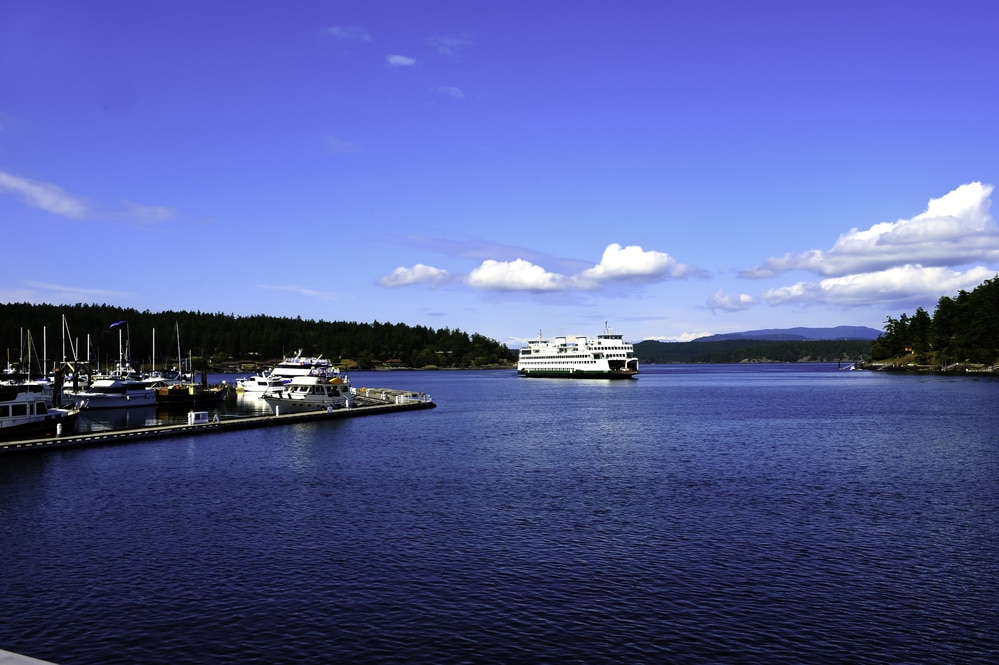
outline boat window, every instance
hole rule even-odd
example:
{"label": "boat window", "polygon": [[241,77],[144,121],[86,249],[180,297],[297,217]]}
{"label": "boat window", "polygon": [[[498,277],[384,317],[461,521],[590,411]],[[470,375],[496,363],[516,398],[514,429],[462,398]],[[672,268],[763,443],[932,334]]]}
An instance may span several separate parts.
{"label": "boat window", "polygon": [[12,404],[11,407],[12,416],[27,416],[27,404]]}

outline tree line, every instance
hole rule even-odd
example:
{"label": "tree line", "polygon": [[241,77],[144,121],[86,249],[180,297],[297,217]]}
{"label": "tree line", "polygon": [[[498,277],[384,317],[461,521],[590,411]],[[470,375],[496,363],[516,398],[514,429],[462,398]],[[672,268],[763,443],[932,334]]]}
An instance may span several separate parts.
{"label": "tree line", "polygon": [[871,360],[880,361],[905,357],[907,362],[928,365],[947,365],[955,363],[994,364],[999,360],[999,277],[987,280],[970,292],[961,289],[955,297],[944,296],[940,298],[932,315],[920,307],[910,316],[903,312],[897,319],[888,315],[881,336],[872,343]]}
{"label": "tree line", "polygon": [[[20,362],[26,333],[30,333],[34,357],[63,360],[63,316],[70,333],[66,354],[71,361],[74,347],[79,359],[113,365],[118,360],[119,334],[127,335],[130,357],[134,365],[164,365],[168,358],[176,362],[179,335],[181,357],[197,359],[196,366],[214,369],[262,367],[302,350],[304,356],[321,356],[352,368],[370,369],[378,366],[468,368],[510,364],[516,357],[505,345],[483,335],[454,329],[379,322],[365,323],[265,316],[237,316],[232,314],[179,311],[151,312],[105,305],[81,304],[62,306],[43,304],[13,303],[0,305],[0,338],[7,349],[7,362]],[[48,349],[41,349],[44,336]]]}

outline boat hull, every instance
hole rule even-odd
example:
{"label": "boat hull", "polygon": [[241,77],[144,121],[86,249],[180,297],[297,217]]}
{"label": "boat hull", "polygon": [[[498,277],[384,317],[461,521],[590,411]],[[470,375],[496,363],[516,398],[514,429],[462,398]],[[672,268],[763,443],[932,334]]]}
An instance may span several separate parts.
{"label": "boat hull", "polygon": [[52,437],[60,433],[69,434],[78,416],[78,411],[74,409],[64,415],[51,413],[43,416],[30,416],[31,420],[26,420],[20,423],[0,426],[0,440],[11,441],[37,437]]}
{"label": "boat hull", "polygon": [[637,377],[638,371],[628,370],[590,371],[567,369],[549,369],[527,370],[518,370],[518,374],[524,377],[531,378],[550,378],[573,379],[608,379],[612,380],[625,379],[631,379]]}

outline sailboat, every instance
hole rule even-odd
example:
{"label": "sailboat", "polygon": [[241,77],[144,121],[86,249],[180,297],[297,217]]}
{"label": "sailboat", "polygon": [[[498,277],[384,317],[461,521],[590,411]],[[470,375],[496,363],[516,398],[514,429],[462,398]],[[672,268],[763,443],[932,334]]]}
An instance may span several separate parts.
{"label": "sailboat", "polygon": [[[163,407],[201,407],[222,402],[229,393],[229,386],[224,383],[219,386],[208,386],[206,372],[202,371],[200,384],[193,382],[190,376],[181,375],[181,380],[165,381],[153,386],[157,405]],[[179,337],[179,323],[176,328],[177,338],[177,356],[179,365],[181,356],[181,349]],[[189,353],[188,368],[192,365]]]}
{"label": "sailboat", "polygon": [[114,370],[107,374],[95,376],[88,387],[77,391],[66,391],[66,395],[74,400],[86,402],[87,409],[114,408],[131,408],[156,405],[156,396],[153,388],[147,383],[132,369],[127,352],[127,340],[123,346],[122,325],[128,326],[124,320],[111,325],[110,329],[118,328],[119,336],[119,360]]}

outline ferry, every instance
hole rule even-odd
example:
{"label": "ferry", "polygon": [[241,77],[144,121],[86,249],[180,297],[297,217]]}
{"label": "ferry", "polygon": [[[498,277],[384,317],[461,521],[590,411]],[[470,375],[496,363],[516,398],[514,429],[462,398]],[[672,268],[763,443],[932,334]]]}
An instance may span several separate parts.
{"label": "ferry", "polygon": [[517,371],[521,376],[530,377],[565,378],[619,379],[634,378],[639,372],[639,363],[631,343],[624,341],[622,335],[612,333],[605,326],[605,331],[594,338],[585,336],[562,336],[546,339],[539,333],[538,339],[528,341],[528,346],[519,351]]}

